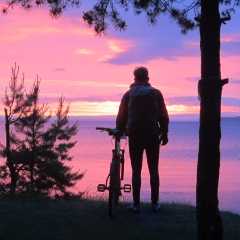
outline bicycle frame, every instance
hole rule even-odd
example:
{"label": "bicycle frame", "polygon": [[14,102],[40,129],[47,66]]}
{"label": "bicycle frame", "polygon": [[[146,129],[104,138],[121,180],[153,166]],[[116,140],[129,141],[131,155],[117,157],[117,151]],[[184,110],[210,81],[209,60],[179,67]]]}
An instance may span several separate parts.
{"label": "bicycle frame", "polygon": [[121,190],[124,190],[124,192],[130,192],[131,190],[131,185],[129,184],[125,184],[122,188],[121,183],[121,182],[124,178],[124,155],[125,151],[124,149],[120,149],[120,144],[121,138],[124,138],[114,129],[106,128],[102,128],[98,127],[97,130],[104,131],[108,131],[109,135],[113,135],[114,140],[115,138],[114,148],[112,151],[112,160],[110,164],[110,168],[109,173],[106,179],[106,183],[104,184],[99,184],[97,188],[98,192],[103,192],[106,190],[110,191],[109,192],[108,201],[108,206],[109,216],[112,217],[115,215],[115,205],[118,204],[119,198],[122,194],[121,195]]}
{"label": "bicycle frame", "polygon": [[122,181],[124,178],[124,161],[125,163],[124,155],[125,151],[124,149],[120,149],[120,145],[121,137],[114,137],[115,139],[115,149],[112,150],[113,154],[113,162],[114,160],[119,162],[120,164],[120,180]]}

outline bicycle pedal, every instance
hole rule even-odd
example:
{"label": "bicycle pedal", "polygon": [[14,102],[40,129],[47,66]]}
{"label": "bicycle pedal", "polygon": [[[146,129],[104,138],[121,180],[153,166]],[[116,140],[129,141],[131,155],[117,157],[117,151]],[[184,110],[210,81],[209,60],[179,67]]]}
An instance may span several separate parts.
{"label": "bicycle pedal", "polygon": [[123,192],[129,192],[127,193],[131,192],[131,185],[129,184],[124,184],[123,190],[125,191]]}
{"label": "bicycle pedal", "polygon": [[106,188],[105,184],[98,184],[97,189],[97,191],[102,192],[103,192],[107,189]]}

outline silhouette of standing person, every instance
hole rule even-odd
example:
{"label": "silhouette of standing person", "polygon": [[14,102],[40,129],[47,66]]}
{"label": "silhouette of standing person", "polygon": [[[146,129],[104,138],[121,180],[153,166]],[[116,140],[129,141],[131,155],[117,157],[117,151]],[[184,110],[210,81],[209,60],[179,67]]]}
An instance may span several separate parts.
{"label": "silhouette of standing person", "polygon": [[160,209],[159,200],[159,173],[158,169],[160,144],[165,146],[168,142],[168,130],[169,118],[168,114],[162,93],[157,89],[151,86],[149,82],[148,69],[144,67],[138,67],[134,69],[134,82],[130,86],[130,90],[123,95],[120,105],[116,121],[116,128],[122,132],[126,131],[129,138],[129,152],[131,161],[132,173],[133,204],[129,206],[129,210],[138,213],[140,212],[140,199],[141,175],[143,156],[144,149],[146,153],[148,166],[150,177],[152,212],[156,212]]}

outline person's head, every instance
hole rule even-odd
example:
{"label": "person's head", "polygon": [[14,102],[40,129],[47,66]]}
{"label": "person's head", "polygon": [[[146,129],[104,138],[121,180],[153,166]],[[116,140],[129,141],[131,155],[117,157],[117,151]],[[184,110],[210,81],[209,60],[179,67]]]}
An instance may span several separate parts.
{"label": "person's head", "polygon": [[148,73],[148,69],[144,67],[137,67],[135,68],[133,73],[135,78],[133,79],[136,81],[149,81]]}

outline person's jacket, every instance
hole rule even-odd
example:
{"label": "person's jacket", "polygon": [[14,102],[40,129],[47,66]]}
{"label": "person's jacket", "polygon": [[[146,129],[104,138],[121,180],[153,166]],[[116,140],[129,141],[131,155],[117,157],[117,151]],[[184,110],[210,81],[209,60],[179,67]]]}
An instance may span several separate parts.
{"label": "person's jacket", "polygon": [[122,98],[120,105],[119,110],[116,121],[116,128],[122,131],[127,131],[128,135],[135,134],[141,132],[150,135],[160,134],[164,134],[168,133],[168,129],[169,119],[168,114],[162,93],[157,89],[151,86],[149,82],[136,82],[130,85],[130,90],[126,92]]}

